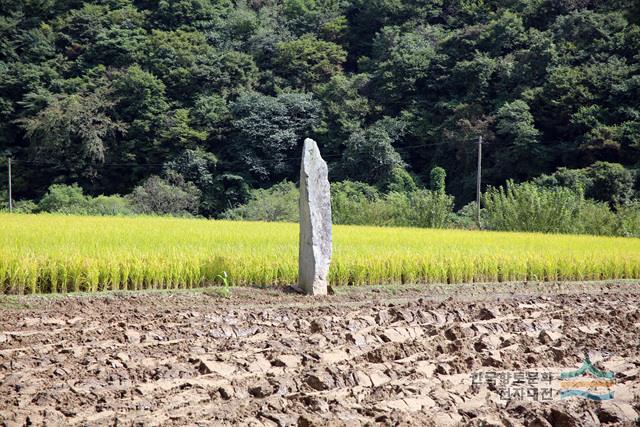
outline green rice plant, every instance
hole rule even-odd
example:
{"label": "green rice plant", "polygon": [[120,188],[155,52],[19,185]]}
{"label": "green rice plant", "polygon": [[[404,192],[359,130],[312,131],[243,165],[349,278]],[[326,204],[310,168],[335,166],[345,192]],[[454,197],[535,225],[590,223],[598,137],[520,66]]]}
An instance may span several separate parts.
{"label": "green rice plant", "polygon": [[219,290],[219,294],[223,297],[226,298],[230,298],[231,296],[231,291],[227,272],[225,270],[222,275],[218,275],[218,277],[222,282],[222,286]]}

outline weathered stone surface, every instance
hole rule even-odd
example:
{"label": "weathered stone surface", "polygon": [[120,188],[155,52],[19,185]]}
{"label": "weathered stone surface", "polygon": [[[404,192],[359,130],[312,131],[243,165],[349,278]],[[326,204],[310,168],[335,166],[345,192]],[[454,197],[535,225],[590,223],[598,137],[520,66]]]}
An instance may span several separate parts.
{"label": "weathered stone surface", "polygon": [[304,142],[300,175],[300,237],[299,260],[299,284],[306,294],[315,295],[327,295],[327,279],[332,251],[332,234],[330,188],[328,178],[328,170],[326,162],[322,158],[315,140],[307,138]]}

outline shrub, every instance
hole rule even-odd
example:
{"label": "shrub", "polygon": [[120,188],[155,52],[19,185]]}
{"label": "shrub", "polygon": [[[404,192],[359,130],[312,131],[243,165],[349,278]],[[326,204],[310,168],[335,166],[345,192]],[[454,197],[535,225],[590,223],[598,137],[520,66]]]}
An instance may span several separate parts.
{"label": "shrub", "polygon": [[89,203],[88,212],[93,215],[99,215],[103,216],[112,215],[129,215],[133,214],[133,210],[130,201],[127,199],[118,195],[107,196],[101,195],[94,198],[89,198]]}
{"label": "shrub", "polygon": [[454,198],[443,191],[436,191],[418,190],[409,194],[410,205],[412,209],[411,221],[413,226],[433,228],[442,228],[446,226],[449,218],[453,210],[454,202]]}
{"label": "shrub", "polygon": [[[381,195],[375,187],[361,182],[344,181],[331,184],[332,222],[336,224],[427,227],[438,228],[444,227],[452,211],[453,197],[426,190],[419,190],[408,192],[392,192]],[[250,201],[243,205],[226,211],[223,215],[224,218],[238,220],[282,221],[295,222],[299,221],[298,198],[298,189],[293,183],[283,182],[268,189],[253,190]]]}
{"label": "shrub", "polygon": [[446,179],[446,173],[445,169],[435,166],[437,167],[432,168],[430,172],[430,186],[432,191],[438,192],[443,194],[445,193]]}
{"label": "shrub", "polygon": [[36,212],[38,209],[38,204],[31,200],[21,200],[14,202],[13,211],[15,213],[21,213],[28,214]]}
{"label": "shrub", "polygon": [[347,181],[331,183],[332,220],[335,224],[346,224],[363,225],[375,223],[375,218],[380,214],[375,210],[376,204],[380,197],[380,194],[376,188],[370,185],[361,182]]}
{"label": "shrub", "polygon": [[395,192],[390,192],[379,199],[371,208],[374,213],[374,217],[372,225],[387,226],[411,226],[411,209],[409,197],[407,193]]}
{"label": "shrub", "polygon": [[515,184],[510,180],[506,187],[492,188],[484,195],[485,211],[485,219],[487,227],[494,230],[540,232],[599,234],[608,235],[617,234],[617,219],[606,203],[585,199],[582,193],[573,191],[565,187],[551,188],[543,188],[531,183]]}
{"label": "shrub", "polygon": [[392,169],[388,182],[385,186],[388,192],[409,192],[417,190],[418,188],[412,176],[402,167],[399,166]]}
{"label": "shrub", "polygon": [[610,206],[620,205],[630,202],[633,195],[636,176],[634,172],[617,163],[597,162],[587,168],[577,169],[560,168],[554,173],[550,175],[543,175],[534,179],[533,183],[547,188],[564,187],[577,192],[584,191],[585,196],[599,201],[608,202]]}
{"label": "shrub", "polygon": [[[13,200],[12,211],[14,213],[33,213],[37,211],[38,207],[36,203],[30,200],[23,200],[17,201]],[[0,192],[0,211],[5,212],[9,212],[8,192]]]}
{"label": "shrub", "polygon": [[191,183],[185,183],[181,176],[177,175],[173,175],[168,179],[164,179],[154,175],[149,178],[141,185],[136,187],[128,197],[136,213],[149,214],[181,216],[196,214],[200,203],[200,191]]}
{"label": "shrub", "polygon": [[416,190],[408,192],[391,192],[385,195],[381,195],[371,186],[361,183],[346,181],[332,185],[332,212],[334,223],[339,224],[393,226],[405,226],[439,228],[444,227],[452,211],[453,203],[453,198],[445,194],[426,190]]}
{"label": "shrub", "polygon": [[218,191],[216,184],[219,177],[215,177],[214,171],[218,160],[214,155],[200,148],[196,148],[195,150],[187,149],[170,161],[165,163],[163,168],[165,175],[178,174],[184,178],[184,181],[193,183],[201,193],[201,203],[199,207],[199,212],[204,215],[211,216],[215,211],[219,196],[225,194],[221,191]]}
{"label": "shrub", "polygon": [[640,237],[640,201],[634,201],[622,206],[618,206],[616,210],[616,218],[617,222],[616,227],[616,234],[621,236],[634,237]]}
{"label": "shrub", "polygon": [[574,221],[574,227],[570,232],[581,234],[604,235],[617,235],[617,223],[616,214],[612,212],[607,203],[603,202],[598,202],[584,199],[576,213]]}
{"label": "shrub", "polygon": [[395,149],[393,145],[396,139],[394,129],[389,129],[389,124],[384,121],[380,121],[366,129],[353,132],[345,142],[345,148],[341,159],[336,166],[337,175],[346,178],[354,179],[376,185],[380,188],[388,190],[392,184],[398,186],[411,185],[408,174],[403,172],[404,164],[401,157]]}
{"label": "shrub", "polygon": [[[454,213],[452,212],[449,216],[447,222],[452,228],[471,229],[478,229],[477,218],[477,210],[475,202],[471,202],[461,208],[461,209]],[[481,215],[484,215],[485,211],[483,208],[481,211]]]}
{"label": "shrub", "polygon": [[633,195],[635,178],[634,173],[620,164],[604,162],[596,162],[587,169],[591,181],[591,185],[585,192],[585,196],[598,200],[608,202],[611,206],[628,203]]}
{"label": "shrub", "polygon": [[51,185],[46,193],[38,204],[38,210],[46,212],[52,212],[70,214],[87,214],[89,203],[88,198],[83,194],[83,190],[75,183],[71,185],[56,184]]}
{"label": "shrub", "polygon": [[560,167],[557,171],[550,175],[542,175],[536,178],[531,181],[536,185],[547,188],[563,187],[568,188],[576,192],[584,191],[591,186],[591,180],[584,169],[568,169],[564,167]]}
{"label": "shrub", "polygon": [[209,191],[203,193],[203,200],[202,205],[206,214],[208,212],[217,212],[219,216],[223,214],[225,209],[229,209],[246,202],[250,197],[250,187],[242,176],[227,173],[216,176],[213,188]]}
{"label": "shrub", "polygon": [[567,233],[575,230],[574,219],[582,201],[582,196],[566,188],[544,189],[530,183],[515,184],[510,180],[505,187],[493,188],[486,192],[484,200],[486,215],[486,226],[493,230],[544,232],[562,232]]}
{"label": "shrub", "polygon": [[34,208],[35,204],[29,201],[21,202],[16,207],[15,212],[19,207],[20,212],[29,213],[39,210],[46,212],[82,215],[129,215],[133,213],[129,200],[117,195],[107,196],[101,195],[94,198],[84,195],[82,189],[76,184],[71,185],[55,184],[50,186],[48,191],[39,202],[36,209]]}
{"label": "shrub", "polygon": [[238,220],[295,222],[299,221],[299,212],[298,203],[299,193],[297,187],[292,182],[284,181],[267,189],[257,189],[251,191],[249,201],[245,204],[225,211],[222,216],[224,218]]}

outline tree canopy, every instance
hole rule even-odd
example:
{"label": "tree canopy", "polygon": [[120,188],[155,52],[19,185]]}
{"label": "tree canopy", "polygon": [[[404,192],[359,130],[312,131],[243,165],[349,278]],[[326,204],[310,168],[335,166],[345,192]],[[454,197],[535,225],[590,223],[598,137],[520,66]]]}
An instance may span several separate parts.
{"label": "tree canopy", "polygon": [[[185,210],[214,217],[247,198],[250,188],[266,188],[284,180],[297,181],[300,144],[306,136],[317,140],[329,164],[332,180],[358,180],[382,191],[431,183],[440,188],[431,170],[447,176],[446,188],[460,207],[473,199],[477,146],[472,142],[482,135],[486,142],[483,155],[484,185],[500,186],[512,179],[519,183],[542,175],[545,182],[565,179],[570,170],[588,170],[587,194],[615,204],[630,198],[626,191],[610,184],[610,177],[635,186],[628,170],[637,168],[640,157],[640,9],[636,0],[597,1],[547,0],[520,2],[489,0],[443,0],[424,2],[412,0],[167,0],[5,1],[0,21],[0,157],[10,152],[14,162],[14,197],[22,199],[42,197],[51,184],[78,184],[87,195],[135,193],[147,197],[167,183],[184,189]],[[201,194],[200,206],[195,207],[189,195]]]}

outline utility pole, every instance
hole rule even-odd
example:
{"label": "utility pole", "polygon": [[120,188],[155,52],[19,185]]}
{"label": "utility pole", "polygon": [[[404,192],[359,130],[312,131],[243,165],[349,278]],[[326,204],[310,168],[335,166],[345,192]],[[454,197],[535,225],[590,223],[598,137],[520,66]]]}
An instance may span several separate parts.
{"label": "utility pole", "polygon": [[483,139],[480,135],[477,142],[478,146],[477,173],[476,200],[477,220],[477,224],[478,228],[481,228],[480,210],[481,198],[481,177],[482,149]]}
{"label": "utility pole", "polygon": [[9,212],[12,212],[12,185],[11,164],[11,155],[9,155],[8,158],[8,188],[9,208]]}

